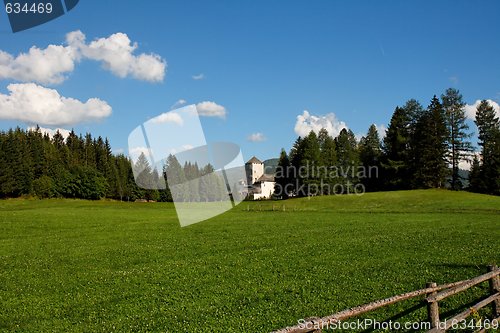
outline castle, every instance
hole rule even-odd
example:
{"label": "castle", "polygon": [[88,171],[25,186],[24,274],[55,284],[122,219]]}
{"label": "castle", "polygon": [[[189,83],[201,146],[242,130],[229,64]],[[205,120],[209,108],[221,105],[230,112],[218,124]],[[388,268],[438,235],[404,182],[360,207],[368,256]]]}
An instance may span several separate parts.
{"label": "castle", "polygon": [[252,200],[267,199],[271,198],[274,192],[275,182],[274,175],[266,174],[265,171],[264,163],[258,159],[255,156],[245,163],[245,169],[247,178],[246,181],[247,197]]}

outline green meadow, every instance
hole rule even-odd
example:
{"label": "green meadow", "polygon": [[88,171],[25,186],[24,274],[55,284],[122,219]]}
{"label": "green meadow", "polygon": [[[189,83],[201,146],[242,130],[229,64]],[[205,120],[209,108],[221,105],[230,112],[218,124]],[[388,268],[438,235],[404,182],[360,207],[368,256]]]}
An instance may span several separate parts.
{"label": "green meadow", "polygon": [[[424,287],[426,282],[433,281],[439,284],[470,278],[485,272],[487,264],[500,263],[500,197],[441,190],[372,193],[361,196],[336,196],[261,202],[245,202],[226,213],[207,221],[184,228],[179,226],[173,205],[162,203],[126,203],[106,201],[42,200],[0,200],[0,331],[35,332],[267,332],[294,324],[301,318],[328,315],[346,308]],[[408,301],[368,315],[381,321],[390,317],[416,321],[425,319],[425,310],[415,301]],[[448,312],[488,292],[487,284],[474,288],[470,293],[441,302],[442,312]],[[415,312],[397,316],[401,311],[414,306]]]}

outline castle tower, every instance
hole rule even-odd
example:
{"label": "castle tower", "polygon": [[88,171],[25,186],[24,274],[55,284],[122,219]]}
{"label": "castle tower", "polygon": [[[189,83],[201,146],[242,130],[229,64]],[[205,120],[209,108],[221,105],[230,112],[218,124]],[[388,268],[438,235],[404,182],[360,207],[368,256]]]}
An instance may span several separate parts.
{"label": "castle tower", "polygon": [[260,177],[264,175],[264,166],[263,162],[262,162],[254,156],[247,163],[246,161],[245,167],[247,178],[247,185],[251,185],[255,183]]}

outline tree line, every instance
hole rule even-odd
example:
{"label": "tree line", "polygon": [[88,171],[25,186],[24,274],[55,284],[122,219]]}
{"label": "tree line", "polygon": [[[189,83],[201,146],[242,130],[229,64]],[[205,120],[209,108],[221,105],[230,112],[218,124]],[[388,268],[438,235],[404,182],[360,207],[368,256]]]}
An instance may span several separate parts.
{"label": "tree line", "polygon": [[[478,135],[479,152],[474,152],[470,139],[472,135],[466,121],[463,98],[458,90],[450,88],[438,98],[434,95],[426,109],[414,98],[395,108],[384,138],[380,138],[376,126],[372,125],[365,136],[358,141],[351,130],[343,129],[334,139],[325,129],[297,138],[289,153],[282,149],[276,174],[276,196],[281,197],[331,194],[357,192],[360,187],[365,191],[398,190],[426,188],[440,188],[463,189],[466,183],[459,168],[461,161],[473,160],[466,189],[477,192],[500,195],[500,122],[492,105],[484,99],[477,107],[475,123]],[[227,197],[227,192],[220,175],[208,176],[214,173],[213,167],[186,163],[182,166],[174,156],[169,156],[159,173],[142,153],[135,163],[123,154],[113,154],[108,138],[93,138],[91,134],[78,135],[72,130],[66,138],[58,131],[51,137],[37,127],[26,131],[18,128],[0,132],[0,198],[27,196],[33,195],[42,198],[62,197],[67,198],[94,199],[106,198],[131,201],[139,199],[161,201],[173,201],[172,193],[164,179],[169,179],[171,186],[177,186],[174,195],[182,195],[176,201],[216,201]],[[136,182],[133,169],[140,171]]]}
{"label": "tree line", "polygon": [[[170,154],[161,167],[151,166],[148,159],[144,153],[141,153],[136,162],[130,161],[136,176],[136,182],[142,189],[142,199],[149,200],[167,202],[210,202],[228,200],[228,192],[226,184],[222,175],[214,170],[214,167],[209,163],[203,166],[199,166],[196,162],[192,163],[186,160],[182,166],[176,157]],[[161,169],[160,173],[157,169]]]}
{"label": "tree line", "polygon": [[[73,198],[95,200],[106,198],[124,201],[146,200],[161,201],[217,201],[227,199],[227,190],[222,177],[216,173],[210,164],[200,167],[196,164],[187,162],[181,165],[175,156],[169,155],[159,173],[156,166],[152,166],[143,152],[135,162],[123,154],[113,154],[109,140],[101,137],[93,138],[91,134],[78,135],[72,130],[66,138],[58,131],[51,137],[41,131],[39,127],[23,130],[18,127],[7,131],[0,131],[0,198],[12,198],[24,196],[35,196],[41,198]],[[172,193],[165,179],[169,179],[169,185],[176,189]]]}
{"label": "tree line", "polygon": [[66,138],[58,131],[51,137],[46,133],[42,133],[39,127],[27,130],[18,128],[0,132],[0,197],[14,197],[34,195],[43,198],[57,197],[87,199],[95,200],[106,197],[121,200],[134,200],[142,195],[141,190],[135,185],[130,160],[123,155],[113,155],[108,140],[101,137],[93,138],[89,132],[84,136],[79,136],[72,130]]}
{"label": "tree line", "polygon": [[[449,88],[440,97],[434,96],[426,108],[414,99],[410,99],[403,105],[395,108],[383,139],[381,139],[375,125],[371,125],[366,135],[358,141],[351,130],[343,129],[334,139],[324,128],[316,134],[313,130],[306,137],[298,137],[288,153],[282,148],[277,169],[275,195],[279,197],[318,195],[367,191],[400,190],[430,188],[449,188],[455,190],[466,189],[477,192],[500,195],[500,122],[492,105],[485,100],[478,105],[475,122],[478,132],[478,143],[481,148],[480,153],[475,153],[471,141],[472,134],[466,121],[465,106],[462,95],[457,89]],[[463,178],[459,163],[473,160],[468,179]]]}

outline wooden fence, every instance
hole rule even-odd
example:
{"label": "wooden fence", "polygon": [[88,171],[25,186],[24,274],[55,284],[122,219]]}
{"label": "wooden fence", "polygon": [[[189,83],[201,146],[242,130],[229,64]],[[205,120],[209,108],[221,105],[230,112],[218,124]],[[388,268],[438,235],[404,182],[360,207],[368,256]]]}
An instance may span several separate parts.
{"label": "wooden fence", "polygon": [[[427,283],[426,288],[391,297],[386,299],[375,301],[364,305],[341,311],[332,315],[320,318],[309,318],[298,325],[292,327],[288,327],[274,332],[275,333],[318,333],[322,332],[322,327],[326,329],[335,323],[400,302],[406,300],[425,295],[424,301],[427,305],[428,321],[430,328],[426,333],[432,333],[445,332],[452,328],[453,324],[459,323],[482,308],[490,304],[492,307],[492,318],[498,321],[500,320],[500,270],[496,265],[488,266],[488,273],[479,276],[471,279],[438,286],[435,282]],[[490,295],[466,310],[443,322],[441,322],[439,311],[439,302],[446,298],[466,290],[485,281],[489,281]],[[475,332],[480,333],[486,332],[485,328]]]}

